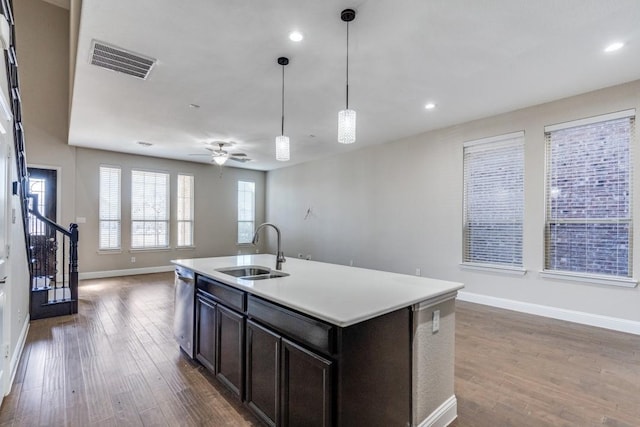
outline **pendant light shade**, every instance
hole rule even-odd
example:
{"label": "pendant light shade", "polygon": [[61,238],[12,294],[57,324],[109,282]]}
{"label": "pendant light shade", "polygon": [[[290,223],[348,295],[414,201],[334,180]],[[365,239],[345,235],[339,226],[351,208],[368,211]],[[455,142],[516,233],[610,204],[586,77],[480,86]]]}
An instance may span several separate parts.
{"label": "pendant light shade", "polygon": [[288,58],[284,57],[279,57],[277,60],[278,64],[282,66],[282,96],[281,113],[282,111],[281,120],[281,134],[275,138],[276,150],[276,160],[281,161],[288,161],[290,158],[290,150],[289,137],[284,135],[284,68],[289,62]]}
{"label": "pendant light shade", "polygon": [[276,160],[281,161],[288,161],[290,158],[290,153],[289,138],[288,136],[280,135],[281,136],[276,136],[275,140],[276,146]]}
{"label": "pendant light shade", "polygon": [[339,111],[338,116],[338,142],[346,144],[354,143],[356,138],[356,114],[355,110],[347,109]]}
{"label": "pendant light shade", "polygon": [[345,144],[350,144],[355,142],[356,138],[356,112],[349,108],[349,23],[355,19],[356,12],[352,9],[346,9],[341,12],[341,20],[347,23],[347,33],[346,76],[346,108],[338,112],[338,142]]}

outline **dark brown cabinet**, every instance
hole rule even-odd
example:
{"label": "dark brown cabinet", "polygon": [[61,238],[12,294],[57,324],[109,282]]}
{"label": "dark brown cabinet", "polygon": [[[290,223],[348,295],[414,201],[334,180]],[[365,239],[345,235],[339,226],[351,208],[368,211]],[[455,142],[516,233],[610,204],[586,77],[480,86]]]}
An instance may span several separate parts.
{"label": "dark brown cabinet", "polygon": [[216,303],[199,294],[196,299],[196,326],[195,331],[196,359],[212,372],[214,372],[215,365],[216,341]]}
{"label": "dark brown cabinet", "polygon": [[246,400],[248,405],[259,418],[269,426],[275,426],[279,424],[279,403],[280,393],[279,388],[281,336],[248,319],[246,325],[247,340],[246,357]]}
{"label": "dark brown cabinet", "polygon": [[411,424],[411,309],[404,308],[346,327],[340,327],[276,303],[198,275],[195,311],[196,358],[247,405],[265,425],[276,427],[332,427],[368,427],[405,426]]}
{"label": "dark brown cabinet", "polygon": [[282,426],[328,427],[333,425],[332,415],[333,399],[333,372],[332,362],[314,353],[283,338],[282,343],[281,372],[281,394]]}
{"label": "dark brown cabinet", "polygon": [[217,327],[216,340],[216,367],[215,372],[216,376],[232,390],[237,395],[241,398],[243,397],[244,349],[244,323],[245,321],[243,315],[237,313],[227,308],[222,305],[218,304],[216,308],[216,323]]}
{"label": "dark brown cabinet", "polygon": [[333,361],[329,359],[335,345],[336,327],[249,294],[247,304],[247,313],[250,319],[247,323],[248,332],[247,349],[247,401],[256,414],[269,425],[286,426],[333,426]]}

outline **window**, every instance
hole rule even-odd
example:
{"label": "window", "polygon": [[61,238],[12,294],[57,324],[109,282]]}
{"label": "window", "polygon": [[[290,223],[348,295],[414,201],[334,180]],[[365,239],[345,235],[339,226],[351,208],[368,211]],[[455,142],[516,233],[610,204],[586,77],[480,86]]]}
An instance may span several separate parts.
{"label": "window", "polygon": [[121,190],[121,170],[117,167],[100,166],[100,187],[99,191],[100,195],[99,206],[99,250],[111,250],[120,249],[121,223],[121,210],[120,206]]}
{"label": "window", "polygon": [[255,183],[253,182],[238,181],[238,243],[244,244],[251,243],[255,226]]}
{"label": "window", "polygon": [[515,268],[522,267],[523,218],[524,206],[524,131],[465,143],[463,150],[464,184],[464,197],[463,262],[482,264],[507,268]]}
{"label": "window", "polygon": [[132,170],[131,214],[132,222],[132,234],[131,247],[135,249],[158,248],[167,248],[169,244],[169,174],[165,173],[136,170]]}
{"label": "window", "polygon": [[545,257],[545,269],[569,272],[624,277],[631,277],[632,272],[631,169],[631,148],[634,130],[635,110],[628,111],[545,127],[547,158]]}
{"label": "window", "polygon": [[193,246],[194,242],[193,234],[194,224],[194,177],[191,175],[183,175],[179,174],[177,178],[177,247],[184,247]]}
{"label": "window", "polygon": [[[37,178],[29,177],[29,190],[30,194],[37,195],[38,197],[37,211],[42,215],[46,216],[45,201],[47,196],[46,191],[46,180],[43,178]],[[29,214],[29,235],[45,235],[45,230],[44,223],[32,214]],[[32,203],[34,199],[30,199],[30,203]]]}

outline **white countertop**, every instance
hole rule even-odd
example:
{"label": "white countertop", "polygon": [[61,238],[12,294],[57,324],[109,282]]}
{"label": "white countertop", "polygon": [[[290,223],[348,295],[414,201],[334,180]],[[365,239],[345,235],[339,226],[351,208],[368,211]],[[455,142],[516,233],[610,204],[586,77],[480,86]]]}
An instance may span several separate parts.
{"label": "white countertop", "polygon": [[291,274],[285,277],[253,281],[238,278],[216,271],[218,268],[256,265],[273,269],[275,265],[275,256],[266,254],[171,260],[174,263],[221,282],[341,327],[347,326],[461,289],[463,285],[459,283],[428,278],[325,263],[296,259],[289,259],[284,263],[281,271]]}

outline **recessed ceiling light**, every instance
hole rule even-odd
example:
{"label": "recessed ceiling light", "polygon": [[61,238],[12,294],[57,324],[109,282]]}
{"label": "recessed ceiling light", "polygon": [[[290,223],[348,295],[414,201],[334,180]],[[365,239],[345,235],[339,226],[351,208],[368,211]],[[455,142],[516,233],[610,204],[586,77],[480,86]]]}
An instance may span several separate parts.
{"label": "recessed ceiling light", "polygon": [[303,34],[298,31],[293,31],[289,34],[289,38],[291,41],[298,42],[299,42],[303,40]]}
{"label": "recessed ceiling light", "polygon": [[431,102],[425,105],[425,109],[430,110],[434,109],[436,106],[436,104]]}
{"label": "recessed ceiling light", "polygon": [[144,147],[148,147],[153,145],[153,144],[148,142],[142,141],[137,141],[137,145],[138,144]]}
{"label": "recessed ceiling light", "polygon": [[616,51],[624,47],[624,43],[622,42],[614,42],[606,47],[603,51],[608,53]]}

